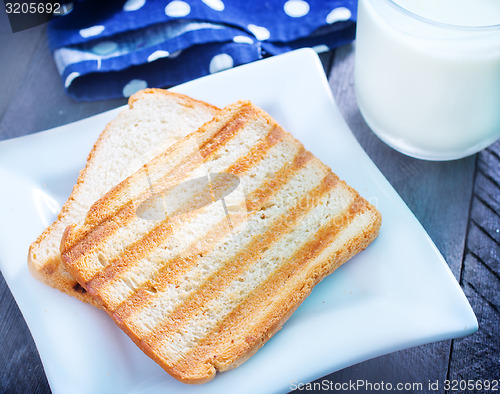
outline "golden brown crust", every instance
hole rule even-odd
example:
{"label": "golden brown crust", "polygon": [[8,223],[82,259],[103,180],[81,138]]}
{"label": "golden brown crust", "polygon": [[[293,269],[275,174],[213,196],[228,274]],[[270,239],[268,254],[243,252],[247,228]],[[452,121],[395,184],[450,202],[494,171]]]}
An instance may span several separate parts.
{"label": "golden brown crust", "polygon": [[31,252],[28,257],[28,267],[33,277],[41,282],[61,291],[83,302],[88,303],[98,308],[102,308],[99,302],[89,295],[87,291],[80,285],[76,279],[69,274],[60,260],[51,259],[47,261],[43,268],[40,270],[36,268],[31,260]]}
{"label": "golden brown crust", "polygon": [[129,98],[128,102],[129,108],[133,108],[135,103],[147,95],[175,95],[178,100],[187,108],[191,108],[193,109],[199,106],[204,107],[212,111],[216,114],[219,110],[219,108],[209,103],[194,99],[186,95],[178,93],[174,93],[164,89],[152,88],[147,88],[136,93]]}

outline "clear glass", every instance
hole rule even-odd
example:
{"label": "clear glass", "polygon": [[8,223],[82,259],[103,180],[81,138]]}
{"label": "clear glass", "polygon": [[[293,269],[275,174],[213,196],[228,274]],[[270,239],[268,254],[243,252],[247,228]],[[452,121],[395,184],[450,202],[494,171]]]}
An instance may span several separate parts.
{"label": "clear glass", "polygon": [[356,95],[361,113],[375,134],[393,148],[407,155],[427,160],[449,160],[461,158],[475,153],[491,144],[500,137],[500,25],[475,27],[444,24],[421,17],[407,10],[390,0],[359,0],[356,45],[355,80]]}

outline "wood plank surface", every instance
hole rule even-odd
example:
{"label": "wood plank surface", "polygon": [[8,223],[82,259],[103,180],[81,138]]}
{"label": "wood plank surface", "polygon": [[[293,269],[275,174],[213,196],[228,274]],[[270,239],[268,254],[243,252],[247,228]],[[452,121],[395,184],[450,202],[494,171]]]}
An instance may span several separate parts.
{"label": "wood plank surface", "polygon": [[[476,155],[465,159],[447,162],[430,162],[413,159],[400,154],[383,144],[370,130],[359,113],[354,92],[353,71],[354,46],[350,45],[321,57],[335,97],[343,115],[360,143],[416,216],[444,256],[455,276],[462,286],[478,317],[480,328],[478,333],[463,339],[436,343],[405,350],[367,361],[326,376],[327,381],[344,382],[361,379],[373,382],[416,383],[441,382],[440,393],[445,391],[442,386],[445,379],[498,379],[500,342],[499,259],[500,221],[500,142]],[[0,56],[5,60],[0,66],[0,140],[28,134],[72,122],[126,103],[126,99],[91,102],[75,102],[65,94],[47,45],[44,25],[13,35],[6,23],[5,14],[0,12]],[[50,389],[32,338],[21,314],[0,274],[0,393],[49,393]]]}
{"label": "wood plank surface", "polygon": [[62,87],[62,82],[57,71],[54,60],[50,52],[46,35],[46,25],[40,26],[13,34],[7,24],[5,13],[0,12],[0,55],[2,59],[9,59],[1,65],[7,68],[0,77],[2,88],[7,85],[7,95],[0,95],[0,139],[18,137],[70,123],[128,103],[126,98],[89,102],[79,102],[72,99],[67,95]]}
{"label": "wood plank surface", "polygon": [[[450,380],[463,381],[482,381],[500,377],[500,140],[496,143],[479,153],[466,244],[464,261],[460,279],[460,283],[478,319],[479,331],[474,335],[453,341],[448,376]],[[487,392],[490,390],[476,390],[476,392]]]}

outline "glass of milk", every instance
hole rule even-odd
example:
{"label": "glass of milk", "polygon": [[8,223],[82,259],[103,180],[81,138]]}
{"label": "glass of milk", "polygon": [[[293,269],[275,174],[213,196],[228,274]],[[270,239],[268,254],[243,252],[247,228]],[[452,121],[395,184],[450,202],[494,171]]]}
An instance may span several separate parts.
{"label": "glass of milk", "polygon": [[356,45],[355,78],[356,95],[361,113],[372,130],[386,143],[402,153],[418,158],[432,160],[448,160],[461,158],[475,153],[491,144],[500,137],[500,0],[359,0]]}

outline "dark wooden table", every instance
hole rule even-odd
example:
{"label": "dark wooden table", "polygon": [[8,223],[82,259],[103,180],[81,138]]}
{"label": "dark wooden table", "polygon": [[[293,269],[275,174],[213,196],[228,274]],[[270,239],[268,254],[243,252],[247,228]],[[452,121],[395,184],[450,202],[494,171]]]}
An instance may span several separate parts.
{"label": "dark wooden table", "polygon": [[[359,113],[353,89],[353,68],[354,48],[350,45],[321,56],[334,95],[347,122],[364,148],[420,221],[445,258],[464,291],[476,314],[480,327],[477,333],[465,338],[431,344],[394,353],[353,366],[324,377],[333,382],[348,382],[360,379],[375,383],[422,383],[426,393],[429,381],[440,381],[440,392],[444,392],[443,385],[445,380],[491,380],[500,378],[500,301],[499,296],[500,262],[500,141],[475,156],[451,162],[430,162],[413,159],[400,154],[385,145],[373,135]],[[26,135],[78,120],[124,104],[126,99],[91,102],[76,102],[66,96],[48,48],[45,25],[12,34],[3,10],[0,16],[0,140]],[[50,391],[34,342],[19,310],[2,276],[0,274],[0,393],[46,393]]]}

